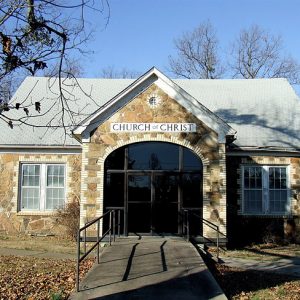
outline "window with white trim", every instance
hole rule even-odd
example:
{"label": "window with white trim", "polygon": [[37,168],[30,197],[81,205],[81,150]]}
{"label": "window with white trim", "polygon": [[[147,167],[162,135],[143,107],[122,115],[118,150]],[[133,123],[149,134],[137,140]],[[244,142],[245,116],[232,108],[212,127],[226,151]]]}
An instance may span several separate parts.
{"label": "window with white trim", "polygon": [[288,166],[242,166],[243,190],[243,213],[252,214],[267,214],[271,215],[286,214],[290,213],[290,204],[288,182]]}
{"label": "window with white trim", "polygon": [[21,210],[38,211],[51,211],[63,207],[65,203],[65,165],[59,164],[22,164],[21,173],[21,195],[20,208]]}

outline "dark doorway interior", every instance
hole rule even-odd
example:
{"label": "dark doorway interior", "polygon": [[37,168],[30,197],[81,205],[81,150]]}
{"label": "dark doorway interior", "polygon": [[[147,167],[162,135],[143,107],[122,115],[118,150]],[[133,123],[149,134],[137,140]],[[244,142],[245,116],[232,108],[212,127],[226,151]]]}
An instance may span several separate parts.
{"label": "dark doorway interior", "polygon": [[[202,162],[193,152],[186,148],[174,144],[158,142],[147,142],[128,145],[118,149],[109,155],[105,163],[105,175],[104,206],[105,210],[114,208],[122,210],[121,231],[126,235],[130,233],[157,234],[167,233],[176,234],[181,234],[182,228],[181,211],[185,208],[194,209],[198,214],[202,215],[202,208],[203,204],[202,197]],[[200,222],[192,221],[192,234],[196,235],[201,234],[202,229]]]}

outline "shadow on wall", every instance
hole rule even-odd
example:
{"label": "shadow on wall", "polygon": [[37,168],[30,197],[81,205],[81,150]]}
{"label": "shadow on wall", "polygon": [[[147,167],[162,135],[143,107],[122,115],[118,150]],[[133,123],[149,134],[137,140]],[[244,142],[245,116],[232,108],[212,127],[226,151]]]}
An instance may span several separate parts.
{"label": "shadow on wall", "polygon": [[261,217],[263,218],[255,217],[237,216],[237,212],[235,212],[235,216],[233,211],[236,210],[232,204],[230,214],[230,224],[228,230],[231,234],[228,234],[229,239],[227,247],[229,249],[240,248],[254,244],[275,244],[280,245],[294,243],[298,243],[296,227],[295,224],[295,219],[267,217]]}

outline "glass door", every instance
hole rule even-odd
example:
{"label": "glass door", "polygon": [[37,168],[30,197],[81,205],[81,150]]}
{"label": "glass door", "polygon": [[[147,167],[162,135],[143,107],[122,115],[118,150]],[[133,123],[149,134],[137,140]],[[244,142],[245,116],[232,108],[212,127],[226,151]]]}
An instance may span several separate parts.
{"label": "glass door", "polygon": [[152,231],[158,233],[178,233],[178,212],[179,208],[178,195],[178,175],[162,174],[154,174],[152,178],[153,178],[153,187],[152,210]]}
{"label": "glass door", "polygon": [[[180,234],[182,230],[181,209],[187,209],[191,212],[190,217],[190,232],[194,235],[199,235],[202,231],[202,224],[200,219],[195,215],[202,216],[203,196],[202,184],[203,168],[202,162],[198,156],[190,150],[184,147],[169,143],[159,142],[143,142],[125,146],[117,149],[108,156],[105,163],[104,212],[110,209],[117,209],[123,212],[120,219],[121,225],[121,231],[126,235],[129,233],[176,233]],[[104,223],[104,228],[108,228],[108,223]]]}
{"label": "glass door", "polygon": [[178,196],[178,175],[159,174],[151,173],[153,174],[133,175],[128,175],[128,231],[131,233],[178,233],[178,211],[179,207]]}
{"label": "glass door", "polygon": [[128,215],[128,232],[133,233],[151,233],[151,175],[133,175],[128,175],[128,209],[127,207]]}

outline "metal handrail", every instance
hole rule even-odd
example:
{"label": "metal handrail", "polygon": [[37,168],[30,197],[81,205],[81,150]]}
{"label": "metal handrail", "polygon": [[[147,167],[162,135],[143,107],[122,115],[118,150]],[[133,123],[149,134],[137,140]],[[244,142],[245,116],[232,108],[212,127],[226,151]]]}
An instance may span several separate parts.
{"label": "metal handrail", "polygon": [[112,210],[117,211],[117,233],[118,237],[120,237],[121,223],[121,211],[124,211],[124,207],[107,207],[108,210]]}
{"label": "metal handrail", "polygon": [[[78,230],[77,239],[77,259],[76,282],[76,289],[78,293],[80,291],[79,286],[80,280],[79,276],[80,270],[80,264],[97,246],[97,263],[100,264],[100,242],[109,234],[109,245],[111,245],[112,241],[115,241],[116,231],[116,210],[118,211],[117,223],[118,231],[118,235],[120,238],[120,209],[111,209],[105,213],[103,215],[88,222],[82,227]],[[89,243],[92,241],[87,241],[87,236],[86,232],[89,227],[97,223],[97,240],[92,247],[87,250],[87,243]],[[105,219],[103,218],[109,215],[109,228],[100,237],[100,220]],[[82,241],[84,243],[83,248],[84,253],[81,256],[80,246]],[[82,236],[83,231],[83,238]]]}
{"label": "metal handrail", "polygon": [[216,244],[217,249],[217,258],[219,261],[219,239],[220,233],[219,226],[193,212],[191,213],[189,212],[194,210],[195,209],[190,209],[184,208],[186,209],[183,209],[184,214],[182,215],[184,216],[183,223],[183,234],[186,233],[186,240],[189,241],[190,239],[190,228],[189,215],[191,214],[201,220],[202,224],[204,224],[212,229],[217,232],[217,238],[216,243],[213,240],[212,242]]}

